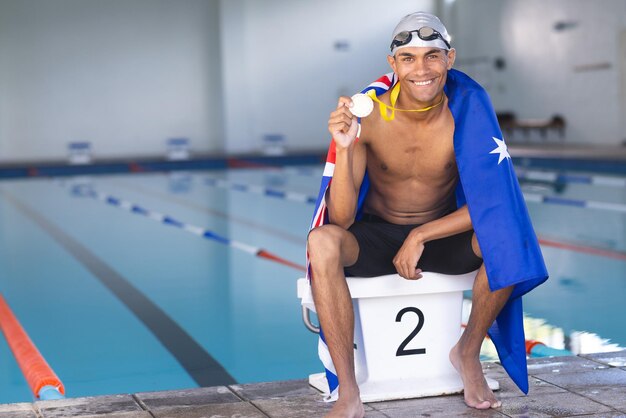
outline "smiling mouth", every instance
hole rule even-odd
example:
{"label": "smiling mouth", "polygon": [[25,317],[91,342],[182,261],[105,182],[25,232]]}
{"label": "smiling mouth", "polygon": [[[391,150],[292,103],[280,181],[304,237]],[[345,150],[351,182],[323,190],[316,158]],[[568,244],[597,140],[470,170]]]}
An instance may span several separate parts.
{"label": "smiling mouth", "polygon": [[425,86],[429,85],[433,83],[435,79],[429,79],[431,80],[419,81],[413,81],[414,84],[418,86]]}

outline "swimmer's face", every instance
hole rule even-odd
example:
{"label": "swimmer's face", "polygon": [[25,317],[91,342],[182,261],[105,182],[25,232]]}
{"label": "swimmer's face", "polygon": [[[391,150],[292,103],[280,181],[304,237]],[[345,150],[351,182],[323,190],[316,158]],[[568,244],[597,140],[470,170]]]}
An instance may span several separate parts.
{"label": "swimmer's face", "polygon": [[394,56],[388,56],[388,62],[398,77],[401,87],[401,94],[408,94],[410,98],[424,106],[430,106],[440,99],[447,77],[447,71],[452,68],[455,58],[455,49],[447,51],[439,48],[423,47],[406,47],[398,49]]}

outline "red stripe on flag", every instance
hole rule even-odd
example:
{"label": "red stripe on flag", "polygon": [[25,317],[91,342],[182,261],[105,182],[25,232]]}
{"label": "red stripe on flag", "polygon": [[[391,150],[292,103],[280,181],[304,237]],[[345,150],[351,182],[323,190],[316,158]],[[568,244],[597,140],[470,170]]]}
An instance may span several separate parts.
{"label": "red stripe on flag", "polygon": [[335,164],[336,160],[336,154],[335,143],[334,139],[331,139],[331,141],[327,155],[326,162],[329,163]]}
{"label": "red stripe on flag", "polygon": [[389,88],[391,85],[391,80],[387,75],[383,75],[378,79],[374,82],[379,82],[384,84],[388,86]]}

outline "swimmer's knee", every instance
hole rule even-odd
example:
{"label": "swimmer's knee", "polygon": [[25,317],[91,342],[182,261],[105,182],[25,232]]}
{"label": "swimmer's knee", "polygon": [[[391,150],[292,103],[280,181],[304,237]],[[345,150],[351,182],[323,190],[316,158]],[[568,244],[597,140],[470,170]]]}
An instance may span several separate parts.
{"label": "swimmer's knee", "polygon": [[482,253],[475,233],[473,233],[471,243],[472,249],[475,255],[478,257],[482,259]]}
{"label": "swimmer's knee", "polygon": [[309,233],[307,239],[307,245],[310,253],[319,251],[320,250],[328,250],[335,251],[340,246],[342,235],[346,231],[336,225],[328,224],[312,229]]}

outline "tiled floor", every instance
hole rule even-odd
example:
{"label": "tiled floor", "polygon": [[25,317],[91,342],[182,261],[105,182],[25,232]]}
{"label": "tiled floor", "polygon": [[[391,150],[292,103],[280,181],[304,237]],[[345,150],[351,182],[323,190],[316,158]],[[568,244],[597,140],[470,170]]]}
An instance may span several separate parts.
{"label": "tiled floor", "polygon": [[[529,360],[530,393],[526,397],[517,389],[501,367],[495,363],[484,363],[485,374],[499,381],[501,389],[498,394],[504,405],[496,410],[474,411],[465,406],[461,395],[372,403],[366,405],[366,417],[498,417],[626,417],[626,351],[614,353],[597,354],[574,357],[560,357]],[[177,391],[144,393],[86,398],[73,398],[55,401],[0,405],[0,417],[12,418],[85,417],[145,418],[256,417],[314,418],[323,416],[332,406],[323,402],[321,395],[303,380],[214,387]]]}

